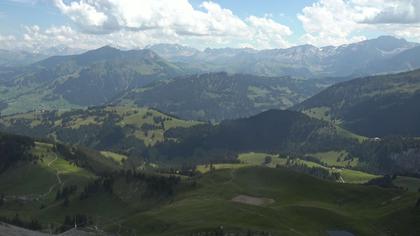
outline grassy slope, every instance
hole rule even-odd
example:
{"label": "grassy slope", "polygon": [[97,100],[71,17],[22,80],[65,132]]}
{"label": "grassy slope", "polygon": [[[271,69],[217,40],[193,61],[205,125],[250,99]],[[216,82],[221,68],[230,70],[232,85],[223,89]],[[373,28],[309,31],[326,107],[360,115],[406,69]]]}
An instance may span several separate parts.
{"label": "grassy slope", "polygon": [[[270,154],[264,153],[257,153],[252,152],[248,153],[243,153],[238,156],[240,163],[224,164],[212,164],[213,168],[217,170],[230,169],[237,169],[245,167],[255,166],[259,166],[276,167],[277,165],[281,166],[285,166],[287,162],[287,158],[281,157],[277,155]],[[303,160],[297,159],[293,162],[303,164],[309,167],[317,167],[324,168],[328,169],[333,172],[339,172],[343,179],[347,183],[365,183],[372,179],[379,177],[375,175],[363,172],[350,169],[329,167],[328,166],[324,166],[314,162]],[[328,152],[326,153],[319,153],[313,156],[317,157],[319,156],[322,161],[331,164],[331,166],[341,166],[339,165],[335,165],[337,162],[333,159],[340,156],[340,152]],[[196,170],[202,173],[206,173],[210,171],[210,165],[199,165]],[[267,164],[264,164],[265,157],[271,157],[271,162]],[[328,162],[328,158],[332,159]],[[349,162],[345,162],[346,166]],[[339,161],[338,164],[342,164]]]}
{"label": "grassy slope", "polygon": [[[123,221],[125,227],[134,228],[139,232],[149,235],[183,235],[189,232],[201,232],[215,229],[222,225],[227,230],[244,229],[269,231],[276,235],[325,235],[325,231],[333,229],[347,230],[358,235],[378,235],[389,227],[394,228],[396,224],[382,225],[383,221],[389,220],[389,215],[398,209],[404,210],[411,209],[415,203],[415,194],[404,194],[400,191],[380,189],[376,187],[342,184],[323,181],[282,168],[278,169],[257,167],[258,168],[244,168],[218,171],[207,174],[200,180],[198,189],[181,195],[171,204],[138,214]],[[275,203],[264,207],[247,205],[231,202],[232,198],[241,194],[274,199]],[[403,232],[415,232],[417,225],[407,225]],[[396,196],[401,196],[396,200],[392,201]],[[399,224],[408,224],[408,220]],[[417,211],[416,218],[420,217]]]}
{"label": "grassy slope", "polygon": [[[12,217],[17,213],[24,219],[36,218],[44,222],[52,222],[58,225],[62,220],[66,214],[77,213],[85,211],[96,212],[100,215],[104,215],[99,207],[102,205],[106,212],[106,206],[114,206],[119,207],[118,202],[115,197],[105,196],[100,196],[93,201],[85,201],[81,203],[72,204],[64,210],[61,206],[62,201],[55,201],[57,191],[65,186],[76,185],[77,189],[76,193],[72,195],[71,202],[77,198],[86,185],[98,177],[92,171],[77,166],[64,159],[65,158],[55,151],[52,144],[37,142],[31,152],[31,153],[37,157],[37,161],[20,163],[8,169],[4,172],[0,174],[0,193],[5,194],[6,204],[0,207],[0,216],[5,216]],[[103,169],[115,169],[119,168],[113,165],[117,162],[108,160],[108,157],[91,155],[87,157],[89,159],[88,163],[97,167],[99,172]],[[118,209],[115,209],[108,215],[117,214]],[[107,155],[117,156],[117,154],[109,153]],[[98,159],[103,157],[103,161]]]}
{"label": "grassy slope", "polygon": [[[17,213],[25,219],[33,218],[35,213],[43,206],[49,205],[54,201],[57,191],[63,187],[71,185],[77,185],[80,192],[86,184],[96,178],[95,175],[84,169],[78,167],[63,159],[63,157],[54,152],[52,144],[41,143],[37,142],[31,153],[39,158],[36,162],[28,163],[30,162],[20,163],[14,167],[7,170],[0,175],[0,192],[4,194],[6,199],[6,205],[1,207],[0,214],[2,216],[12,217]],[[59,182],[58,177],[60,178],[61,182]]]}
{"label": "grassy slope", "polygon": [[[39,158],[38,161],[31,163],[20,163],[18,167],[10,169],[1,174],[0,185],[3,192],[15,194],[43,194],[49,191],[51,186],[55,186],[54,189],[58,188],[59,184],[56,176],[58,172],[63,183],[63,186],[75,183],[80,184],[94,178],[93,174],[68,162],[54,152],[52,144],[40,143],[36,143],[35,147],[33,148],[32,153]],[[46,196],[51,198],[51,193]]]}

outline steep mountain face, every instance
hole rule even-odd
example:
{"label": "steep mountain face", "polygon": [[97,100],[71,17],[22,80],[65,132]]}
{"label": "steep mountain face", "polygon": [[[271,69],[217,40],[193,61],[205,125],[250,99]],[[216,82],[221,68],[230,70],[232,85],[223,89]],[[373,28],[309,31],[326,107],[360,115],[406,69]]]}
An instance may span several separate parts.
{"label": "steep mountain face", "polygon": [[172,128],[179,127],[189,127],[199,124],[199,122],[182,120],[166,115],[155,110],[144,108],[120,107],[112,107],[108,106],[62,112],[52,111],[26,113],[3,117],[0,121],[0,129],[4,131],[39,138],[46,138],[61,142],[84,146],[100,150],[112,150],[129,154],[140,154],[146,148],[154,145],[165,140],[164,132]]}
{"label": "steep mountain face", "polygon": [[357,79],[335,85],[331,87],[298,105],[296,109],[304,112],[310,115],[338,122],[344,127],[356,133],[373,137],[378,136],[396,135],[411,136],[420,136],[420,126],[418,122],[420,118],[420,70],[398,74],[370,77]]}
{"label": "steep mountain face", "polygon": [[[376,39],[363,41],[358,43],[340,46],[335,48],[324,48],[325,52],[323,64],[331,69],[333,74],[338,76],[355,75],[368,75],[371,73],[385,73],[394,71],[392,68],[380,67],[375,71],[371,71],[365,66],[368,64],[375,63],[381,60],[385,60],[396,57],[402,53],[415,47],[417,44],[409,42],[403,39],[399,39],[389,36],[382,36]],[[405,67],[404,71],[412,69],[409,67]]]}
{"label": "steep mountain face", "polygon": [[57,106],[62,107],[79,107],[100,105],[109,101],[121,92],[139,87],[153,81],[178,75],[182,73],[181,69],[169,63],[150,50],[139,50],[123,51],[109,47],[104,47],[99,49],[90,51],[79,55],[65,56],[55,56],[23,68],[3,72],[4,76],[0,78],[1,102],[8,104],[8,108],[2,113],[14,113],[37,109],[41,107],[43,109]]}
{"label": "steep mountain face", "polygon": [[166,132],[167,137],[176,137],[178,141],[173,143],[165,143],[159,146],[161,153],[165,156],[169,156],[173,159],[190,157],[194,159],[202,161],[207,158],[219,159],[229,159],[229,153],[242,152],[259,152],[270,153],[274,152],[289,153],[295,153],[318,152],[328,150],[338,150],[358,142],[356,138],[349,133],[326,122],[315,119],[298,112],[283,110],[270,110],[251,117],[223,122],[221,124],[213,126],[208,124],[187,128],[178,128],[172,129]]}
{"label": "steep mountain face", "polygon": [[388,58],[372,62],[367,65],[366,70],[367,71],[373,74],[378,73],[384,74],[390,71],[397,72],[403,72],[408,70],[412,70],[420,68],[420,61],[417,56],[420,55],[420,46],[417,46],[410,49],[404,51],[398,54],[393,57]]}
{"label": "steep mountain face", "polygon": [[[419,57],[407,56],[407,54],[415,54],[415,47],[419,45],[405,40],[387,36],[383,36],[376,39],[368,40],[357,43],[335,47],[325,47],[319,48],[309,45],[305,45],[284,49],[263,50],[261,51],[250,49],[234,49],[230,48],[222,49],[207,49],[203,51],[197,51],[187,50],[193,53],[188,53],[184,50],[178,50],[183,46],[175,45],[165,45],[164,50],[160,46],[150,48],[163,57],[177,64],[198,72],[226,71],[232,73],[242,73],[269,76],[282,76],[287,75],[297,77],[323,77],[327,76],[336,77],[359,75],[368,75],[372,73],[384,73],[398,71],[404,71],[416,68],[420,61]],[[401,62],[397,68],[392,67],[388,68],[385,61],[391,60],[399,61],[398,57],[409,57],[410,64]],[[376,64],[376,69],[372,70],[369,64]],[[377,63],[377,61],[384,61],[383,63]],[[413,49],[413,52],[407,52]]]}
{"label": "steep mountain face", "polygon": [[329,84],[328,81],[320,81],[298,80],[287,77],[275,78],[236,74],[232,75],[225,73],[210,73],[200,75],[181,77],[165,81],[160,81],[128,93],[117,99],[115,103],[121,104],[134,103],[139,106],[144,106],[156,108],[167,113],[172,114],[185,119],[206,120],[218,121],[243,117],[250,116],[269,109],[285,109],[316,93]]}

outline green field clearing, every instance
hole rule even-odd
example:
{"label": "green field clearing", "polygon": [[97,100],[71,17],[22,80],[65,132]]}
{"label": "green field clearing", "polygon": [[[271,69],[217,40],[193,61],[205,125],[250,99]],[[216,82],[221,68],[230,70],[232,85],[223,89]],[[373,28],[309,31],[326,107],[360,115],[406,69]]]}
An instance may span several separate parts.
{"label": "green field clearing", "polygon": [[[367,173],[349,169],[341,168],[327,167],[330,166],[341,166],[338,164],[345,164],[336,161],[338,157],[344,156],[347,153],[343,152],[336,152],[332,151],[323,153],[311,154],[311,156],[317,157],[325,163],[329,165],[325,166],[314,162],[298,159],[290,159],[290,162],[296,164],[303,164],[309,167],[325,168],[333,172],[338,172],[342,177],[345,183],[349,183],[358,184],[365,183],[372,179],[380,177],[381,176],[374,175]],[[217,164],[213,164],[214,170],[227,169],[235,169],[247,167],[252,166],[264,166],[273,168],[279,166],[285,166],[287,163],[287,158],[282,158],[278,155],[269,154],[265,153],[257,153],[251,152],[249,153],[243,153],[238,155],[238,159],[241,163]],[[210,165],[201,165],[197,167],[197,171],[204,173],[208,172],[210,169]],[[266,157],[270,157],[272,161],[268,164],[265,164]],[[352,162],[354,166],[355,165],[356,159]],[[347,166],[348,162],[345,163],[347,164],[342,166]]]}
{"label": "green field clearing", "polygon": [[100,153],[105,157],[110,159],[122,165],[125,160],[127,160],[127,156],[120,154],[112,152],[106,151],[101,151]]}
{"label": "green field clearing", "polygon": [[[285,165],[287,160],[286,158],[282,158],[278,155],[269,154],[263,153],[257,153],[252,152],[248,153],[243,153],[239,155],[238,156],[238,160],[245,164],[255,165],[256,166],[265,165],[269,167],[276,167],[276,165]],[[265,162],[266,157],[270,157],[271,161],[267,164]]]}
{"label": "green field clearing", "polygon": [[358,165],[358,159],[356,158],[351,159],[353,160],[345,160],[348,154],[346,151],[328,151],[330,152],[315,153],[311,154],[307,154],[307,156],[310,156],[315,157],[324,163],[328,166],[343,167],[354,167]]}
{"label": "green field clearing", "polygon": [[364,172],[354,170],[346,169],[340,169],[338,171],[346,183],[351,183],[358,184],[365,183],[372,179],[380,177],[380,176],[375,175]]}

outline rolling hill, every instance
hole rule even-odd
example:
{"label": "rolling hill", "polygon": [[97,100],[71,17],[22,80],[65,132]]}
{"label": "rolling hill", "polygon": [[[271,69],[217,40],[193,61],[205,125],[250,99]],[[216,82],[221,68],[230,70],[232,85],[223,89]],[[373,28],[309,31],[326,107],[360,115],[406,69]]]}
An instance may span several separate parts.
{"label": "rolling hill", "polygon": [[208,74],[196,75],[184,77],[179,77],[169,80],[159,81],[127,93],[116,99],[113,103],[120,104],[135,104],[139,106],[153,107],[170,114],[186,119],[220,121],[228,119],[233,119],[245,117],[257,114],[263,111],[271,109],[285,109],[294,105],[315,94],[332,82],[327,80],[317,81],[292,79],[288,77],[273,78],[239,74],[230,75],[226,73],[210,73]]}
{"label": "rolling hill", "polygon": [[305,113],[322,119],[331,120],[339,124],[343,127],[355,133],[371,137],[377,137],[397,135],[406,136],[420,136],[420,127],[418,121],[420,117],[419,103],[420,99],[420,70],[391,75],[376,76],[357,79],[335,85],[314,96],[294,108]]}
{"label": "rolling hill", "polygon": [[22,112],[38,109],[51,109],[55,107],[82,107],[105,104],[124,91],[142,86],[153,81],[182,74],[182,70],[166,61],[150,50],[137,50],[123,51],[109,47],[104,47],[77,55],[63,56],[55,56],[25,67],[6,71],[0,79],[0,100],[6,105],[1,112],[7,114]]}
{"label": "rolling hill", "polygon": [[152,109],[142,108],[105,106],[107,107],[94,107],[86,109],[73,110],[65,112],[57,111],[32,112],[2,117],[0,121],[0,129],[7,132],[11,132],[24,135],[52,140],[89,147],[99,150],[112,150],[125,153],[128,155],[138,155],[148,147],[165,140],[165,131],[177,127],[189,127],[199,124],[199,122],[181,120]]}
{"label": "rolling hill", "polygon": [[336,150],[341,150],[356,144],[363,138],[323,121],[311,118],[298,112],[277,110],[270,110],[251,117],[228,121],[225,121],[217,125],[204,124],[188,128],[175,128],[167,131],[165,135],[169,138],[177,138],[176,142],[170,141],[160,144],[156,147],[160,152],[161,158],[170,162],[195,163],[200,163],[212,161],[231,161],[235,159],[237,153],[253,151],[255,152],[303,154],[307,152],[312,152]]}

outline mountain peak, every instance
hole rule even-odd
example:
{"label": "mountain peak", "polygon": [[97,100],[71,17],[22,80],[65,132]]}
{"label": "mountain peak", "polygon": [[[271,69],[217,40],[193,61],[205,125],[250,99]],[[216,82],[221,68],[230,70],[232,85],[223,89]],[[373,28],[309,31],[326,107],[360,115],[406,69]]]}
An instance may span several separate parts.
{"label": "mountain peak", "polygon": [[393,36],[385,35],[387,36],[381,36],[377,38],[363,41],[357,44],[362,45],[363,45],[375,47],[380,50],[387,51],[392,51],[398,49],[403,49],[410,48],[416,45],[417,44],[411,43],[409,42],[404,39],[397,38]]}
{"label": "mountain peak", "polygon": [[120,50],[109,45],[105,45],[105,46],[95,49],[91,50],[85,53],[112,53],[119,52]]}

